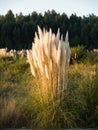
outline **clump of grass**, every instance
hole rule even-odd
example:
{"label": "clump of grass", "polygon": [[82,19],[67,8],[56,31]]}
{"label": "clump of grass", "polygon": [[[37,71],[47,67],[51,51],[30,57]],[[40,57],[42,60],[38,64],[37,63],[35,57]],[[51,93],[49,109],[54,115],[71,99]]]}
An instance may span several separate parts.
{"label": "clump of grass", "polygon": [[[62,112],[62,107],[63,100],[65,96],[67,88],[68,76],[68,70],[70,58],[70,53],[71,55],[68,39],[68,31],[66,34],[65,41],[63,41],[63,36],[60,37],[60,32],[59,28],[58,31],[56,35],[54,33],[53,34],[51,29],[50,28],[49,33],[47,30],[43,29],[43,32],[38,26],[38,33],[39,34],[35,33],[35,37],[34,42],[32,45],[32,50],[28,50],[27,53],[27,58],[30,65],[31,71],[33,76],[36,81],[36,86],[32,94],[36,96],[33,99],[37,101],[36,107],[38,112],[36,118],[35,117],[35,121],[38,125],[39,123],[38,128],[61,128],[63,125],[65,120],[69,118],[68,117],[66,113]],[[56,115],[59,113],[59,116]],[[63,123],[60,122],[64,121],[63,122]],[[67,114],[70,115],[72,114]],[[62,121],[59,120],[61,119]],[[39,111],[38,109],[39,107]]]}
{"label": "clump of grass", "polygon": [[6,126],[6,125],[11,123],[12,122],[9,122],[13,120],[10,118],[13,118],[13,116],[15,113],[15,108],[16,104],[14,99],[9,100],[4,98],[1,98],[0,101],[0,126],[1,128],[5,126]]}
{"label": "clump of grass", "polygon": [[40,101],[44,103],[48,103],[52,102],[54,106],[56,100],[58,100],[58,102],[61,102],[63,100],[65,92],[67,88],[67,84],[68,72],[67,74],[69,64],[70,56],[70,49],[68,39],[68,31],[65,38],[65,41],[63,41],[63,37],[62,35],[60,39],[60,33],[59,28],[57,34],[58,35],[53,34],[51,28],[49,32],[47,30],[43,29],[43,32],[38,26],[38,33],[39,34],[35,33],[35,37],[34,42],[32,45],[32,50],[28,51],[27,52],[27,57],[30,64],[31,71],[33,75],[37,80],[38,88],[39,89]]}
{"label": "clump of grass", "polygon": [[72,65],[70,69],[69,76],[68,92],[69,96],[68,94],[67,99],[68,97],[66,105],[70,103],[70,105],[69,112],[71,107],[71,109],[72,111],[77,113],[73,116],[76,116],[77,114],[76,120],[77,126],[82,127],[84,127],[83,126],[87,128],[88,127],[93,128],[97,126],[98,119],[97,116],[97,111],[98,101],[97,103],[98,97],[97,91],[98,83],[98,69],[97,65],[87,64],[75,64],[77,65]]}

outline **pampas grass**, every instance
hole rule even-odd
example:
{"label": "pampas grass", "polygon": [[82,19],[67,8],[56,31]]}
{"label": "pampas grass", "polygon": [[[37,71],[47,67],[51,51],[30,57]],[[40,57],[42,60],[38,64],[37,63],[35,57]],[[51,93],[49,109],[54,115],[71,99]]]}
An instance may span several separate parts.
{"label": "pampas grass", "polygon": [[59,101],[59,103],[63,100],[64,96],[66,94],[68,75],[68,69],[70,58],[70,54],[71,54],[69,45],[68,36],[68,31],[66,34],[65,41],[63,41],[63,34],[60,39],[60,29],[58,29],[58,31],[56,35],[54,33],[53,34],[51,29],[50,28],[49,33],[47,30],[43,29],[43,32],[39,26],[38,27],[38,33],[39,34],[35,33],[34,43],[32,43],[32,50],[27,50],[27,58],[30,65],[31,70],[32,74],[37,80],[38,87],[40,91],[40,93],[41,101],[47,103],[45,102],[50,103],[51,101],[54,105],[55,101]]}

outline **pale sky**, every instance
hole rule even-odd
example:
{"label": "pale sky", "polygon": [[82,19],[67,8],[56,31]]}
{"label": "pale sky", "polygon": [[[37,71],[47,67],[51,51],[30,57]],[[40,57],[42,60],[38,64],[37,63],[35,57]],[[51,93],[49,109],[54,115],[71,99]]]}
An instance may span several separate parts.
{"label": "pale sky", "polygon": [[42,13],[43,15],[45,11],[49,10],[51,11],[53,9],[58,13],[62,14],[63,12],[67,14],[69,17],[73,12],[73,14],[76,13],[76,15],[81,16],[85,15],[86,16],[93,13],[94,14],[98,16],[98,0],[0,0],[0,15],[5,15],[10,8],[14,14],[19,14],[21,12],[24,14],[22,15],[27,15],[33,13],[31,12],[36,11],[38,13]]}

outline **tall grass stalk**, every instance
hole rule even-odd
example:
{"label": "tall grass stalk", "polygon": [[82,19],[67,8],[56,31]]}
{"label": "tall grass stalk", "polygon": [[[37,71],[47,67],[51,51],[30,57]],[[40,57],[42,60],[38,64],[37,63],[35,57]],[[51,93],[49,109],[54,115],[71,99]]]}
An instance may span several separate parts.
{"label": "tall grass stalk", "polygon": [[60,38],[60,32],[59,28],[58,31],[56,35],[55,35],[50,28],[49,33],[47,30],[43,29],[43,32],[39,26],[38,27],[38,33],[39,34],[35,33],[34,43],[32,43],[32,50],[27,50],[27,58],[30,65],[31,71],[33,76],[37,79],[38,89],[40,97],[40,101],[43,103],[52,103],[54,106],[56,101],[59,103],[62,101],[66,92],[67,86],[68,72],[67,72],[69,64],[70,58],[70,53],[71,55],[68,39],[68,32],[66,33],[65,42],[63,39],[63,34]]}

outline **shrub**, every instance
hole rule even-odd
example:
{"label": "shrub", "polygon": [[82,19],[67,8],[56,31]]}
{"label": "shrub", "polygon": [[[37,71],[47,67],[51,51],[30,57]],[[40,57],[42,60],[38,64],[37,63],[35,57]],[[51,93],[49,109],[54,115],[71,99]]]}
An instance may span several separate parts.
{"label": "shrub", "polygon": [[78,47],[72,47],[71,50],[71,63],[77,62],[81,62],[85,57],[86,55],[86,51],[85,46],[81,45],[76,46]]}

